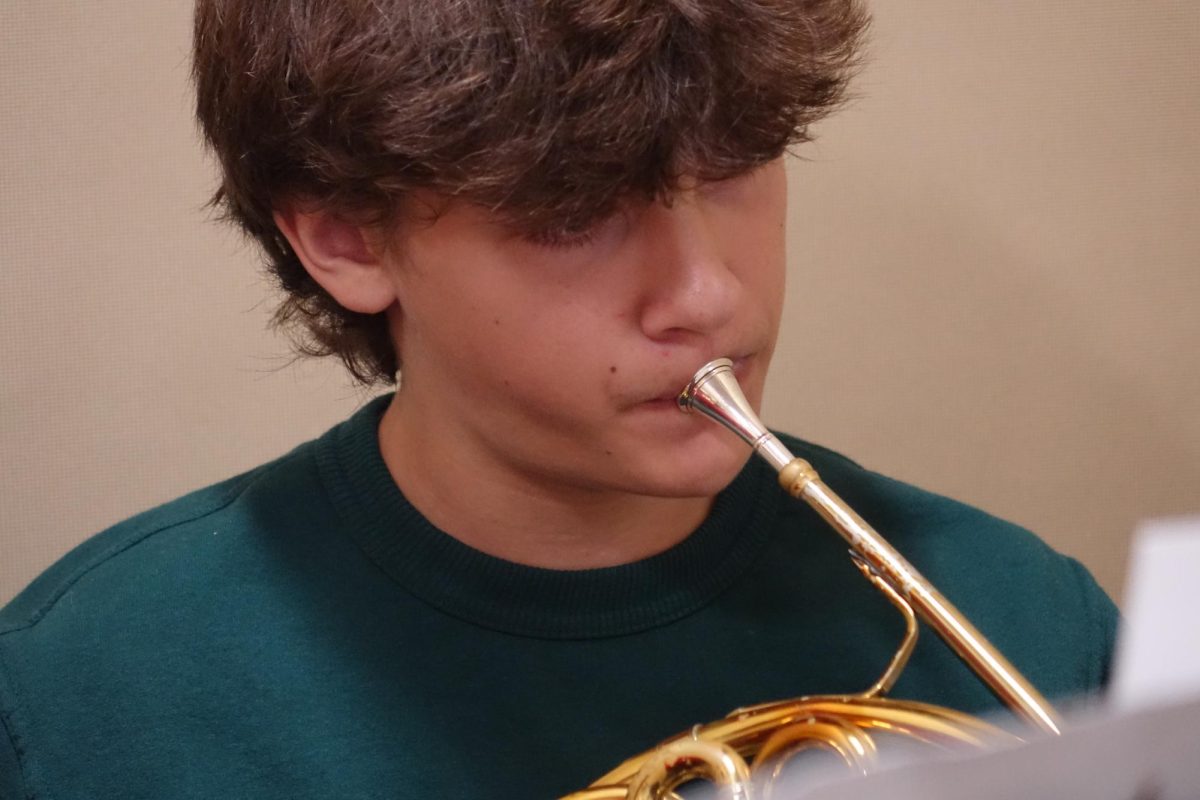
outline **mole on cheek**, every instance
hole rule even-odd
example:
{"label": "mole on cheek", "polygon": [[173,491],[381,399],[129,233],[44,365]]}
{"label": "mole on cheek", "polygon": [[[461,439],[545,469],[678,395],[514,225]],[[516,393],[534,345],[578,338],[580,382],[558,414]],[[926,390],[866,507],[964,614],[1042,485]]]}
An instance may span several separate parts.
{"label": "mole on cheek", "polygon": [[615,374],[617,371],[617,367],[614,365],[609,367],[611,373]]}

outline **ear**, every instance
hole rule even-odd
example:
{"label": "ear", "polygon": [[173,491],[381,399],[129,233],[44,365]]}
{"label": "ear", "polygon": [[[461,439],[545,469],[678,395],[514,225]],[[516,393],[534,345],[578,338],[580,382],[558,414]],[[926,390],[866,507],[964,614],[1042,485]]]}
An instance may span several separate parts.
{"label": "ear", "polygon": [[366,229],[324,210],[302,210],[294,205],[276,211],[273,216],[277,226],[290,244],[310,276],[342,306],[351,311],[369,314],[382,312],[391,306],[398,298],[385,266],[383,248],[376,245]]}

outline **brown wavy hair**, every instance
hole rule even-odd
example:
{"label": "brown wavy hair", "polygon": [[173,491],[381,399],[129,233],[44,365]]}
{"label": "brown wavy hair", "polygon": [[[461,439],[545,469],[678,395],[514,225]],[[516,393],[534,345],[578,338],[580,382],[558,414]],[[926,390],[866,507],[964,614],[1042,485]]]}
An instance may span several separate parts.
{"label": "brown wavy hair", "polygon": [[868,16],[857,0],[197,0],[192,69],[200,128],[220,163],[221,179],[212,203],[264,247],[268,268],[285,294],[274,321],[293,330],[301,353],[339,356],[359,381],[392,383],[399,366],[384,314],[364,315],[343,309],[310,277],[271,219],[281,202],[301,198],[365,224],[388,225],[413,189],[429,189],[492,209],[520,229],[534,233],[584,229],[630,195],[667,199],[681,177],[721,180],[765,163],[809,138],[809,126],[841,103],[857,59]]}

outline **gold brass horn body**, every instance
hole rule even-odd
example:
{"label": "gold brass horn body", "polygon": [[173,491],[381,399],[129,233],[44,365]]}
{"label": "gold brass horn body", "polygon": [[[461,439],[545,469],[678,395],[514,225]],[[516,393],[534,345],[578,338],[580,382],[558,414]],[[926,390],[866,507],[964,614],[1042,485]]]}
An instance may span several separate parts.
{"label": "gold brass horn body", "polygon": [[884,698],[905,666],[917,639],[917,615],[937,633],[1000,700],[1037,730],[1058,735],[1060,720],[1051,706],[947,599],[825,484],[807,461],[796,457],[760,422],[738,385],[728,358],[710,362],[699,370],[677,400],[683,411],[697,411],[735,432],[779,472],[779,483],[788,493],[812,506],[847,542],[854,563],[906,618],[906,635],[880,680],[860,694],[804,697],[737,709],[722,719],[690,729],[619,765],[588,787],[560,800],[658,800],[675,797],[674,788],[699,777],[724,786],[730,800],[769,800],[774,779],[778,778],[788,757],[816,747],[836,754],[853,771],[868,773],[876,763],[875,733],[899,734],[937,747],[978,746],[1018,741],[1017,737],[967,714],[934,705]]}

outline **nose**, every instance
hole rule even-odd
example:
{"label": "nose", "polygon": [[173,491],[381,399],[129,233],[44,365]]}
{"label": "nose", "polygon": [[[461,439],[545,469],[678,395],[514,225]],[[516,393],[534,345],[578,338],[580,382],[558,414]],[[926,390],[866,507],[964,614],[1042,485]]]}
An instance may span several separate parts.
{"label": "nose", "polygon": [[715,227],[715,215],[708,214],[703,200],[690,193],[680,193],[670,204],[656,203],[647,212],[645,230],[648,245],[645,251],[649,260],[645,272],[646,288],[640,316],[642,330],[649,338],[666,343],[678,343],[705,337],[718,331],[734,317],[742,287],[729,259],[737,256],[722,249],[722,232]]}

